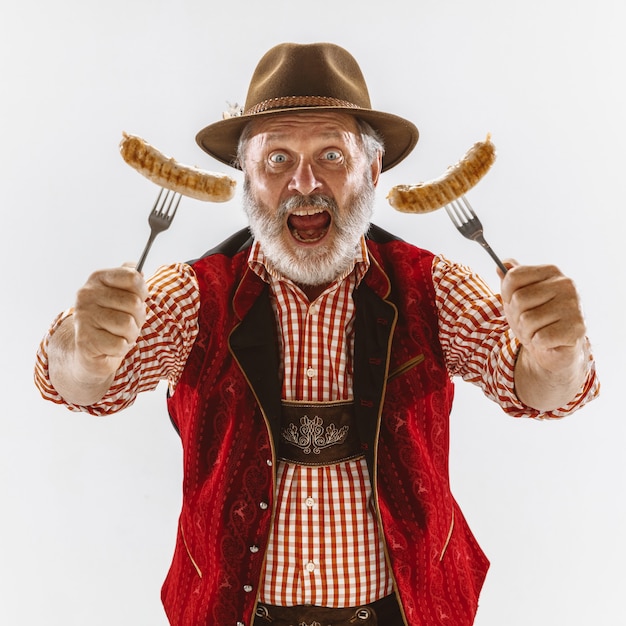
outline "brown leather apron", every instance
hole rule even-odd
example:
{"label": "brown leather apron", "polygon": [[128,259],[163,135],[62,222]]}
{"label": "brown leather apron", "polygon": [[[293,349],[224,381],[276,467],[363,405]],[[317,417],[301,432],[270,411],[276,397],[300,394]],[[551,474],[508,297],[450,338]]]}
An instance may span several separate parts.
{"label": "brown leather apron", "polygon": [[303,465],[330,465],[357,458],[363,455],[355,423],[354,406],[352,401],[346,401],[315,403],[282,401],[281,430],[278,457],[282,460]]}

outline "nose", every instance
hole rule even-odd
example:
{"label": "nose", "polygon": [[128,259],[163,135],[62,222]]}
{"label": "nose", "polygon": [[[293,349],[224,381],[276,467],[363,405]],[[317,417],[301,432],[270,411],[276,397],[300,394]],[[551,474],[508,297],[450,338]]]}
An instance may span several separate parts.
{"label": "nose", "polygon": [[303,159],[298,163],[288,187],[290,191],[295,191],[303,195],[309,195],[322,187],[322,183],[316,177],[312,164],[307,160]]}

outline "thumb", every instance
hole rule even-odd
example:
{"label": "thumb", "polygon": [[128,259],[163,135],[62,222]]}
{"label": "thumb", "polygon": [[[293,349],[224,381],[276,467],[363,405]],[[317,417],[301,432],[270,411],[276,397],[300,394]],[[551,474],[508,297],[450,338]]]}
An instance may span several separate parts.
{"label": "thumb", "polygon": [[122,264],[122,267],[132,269],[136,269],[137,265],[137,263],[132,261],[127,261]]}
{"label": "thumb", "polygon": [[[510,259],[505,259],[503,260],[503,264],[509,269],[516,267],[520,265],[518,261],[514,259],[508,258]],[[499,267],[497,267],[497,273],[501,281],[504,279],[505,275]]]}

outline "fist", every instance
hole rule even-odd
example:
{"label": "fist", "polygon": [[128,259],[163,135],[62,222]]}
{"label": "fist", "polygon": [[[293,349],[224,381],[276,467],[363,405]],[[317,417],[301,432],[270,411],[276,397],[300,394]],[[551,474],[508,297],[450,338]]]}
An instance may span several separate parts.
{"label": "fist", "polygon": [[567,369],[580,359],[586,330],[581,304],[574,282],[569,278],[563,275],[557,267],[551,265],[533,266],[521,266],[509,262],[510,270],[502,277],[501,294],[508,323],[515,335],[537,364],[545,370],[556,373]]}
{"label": "fist", "polygon": [[118,268],[95,271],[77,294],[74,313],[74,332],[75,354],[82,368],[94,374],[101,375],[114,372],[130,349],[134,346],[146,318],[145,303],[148,293],[143,276],[131,267],[124,266]]}

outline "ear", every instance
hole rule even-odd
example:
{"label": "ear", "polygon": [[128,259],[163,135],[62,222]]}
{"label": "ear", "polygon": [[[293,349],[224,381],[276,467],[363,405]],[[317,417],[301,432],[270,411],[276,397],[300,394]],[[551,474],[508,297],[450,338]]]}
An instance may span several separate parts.
{"label": "ear", "polygon": [[382,169],[382,153],[378,151],[376,159],[372,162],[371,166],[372,180],[374,186],[377,186]]}

